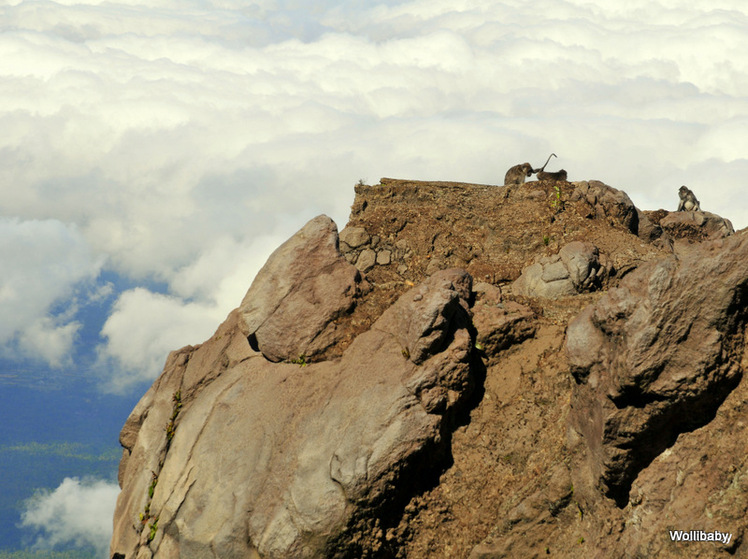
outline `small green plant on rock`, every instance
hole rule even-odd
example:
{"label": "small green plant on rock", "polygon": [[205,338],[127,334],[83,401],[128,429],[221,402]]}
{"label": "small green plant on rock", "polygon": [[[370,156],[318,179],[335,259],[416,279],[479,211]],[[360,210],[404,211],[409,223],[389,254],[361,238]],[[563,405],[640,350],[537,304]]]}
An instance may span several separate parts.
{"label": "small green plant on rock", "polygon": [[[158,482],[158,477],[156,473],[152,471],[152,481],[148,489],[148,495],[149,499],[152,499],[155,491],[155,488]],[[151,504],[147,504],[146,507],[146,511],[149,511],[149,505]]]}
{"label": "small green plant on rock", "polygon": [[554,194],[552,197],[550,204],[553,209],[560,210],[563,206],[563,202],[561,198],[561,190],[559,185],[555,184],[553,186],[554,190]]}
{"label": "small green plant on rock", "polygon": [[155,517],[153,522],[151,523],[149,527],[148,542],[150,542],[154,539],[158,529],[158,523],[159,517]]}
{"label": "small green plant on rock", "polygon": [[181,395],[181,391],[177,390],[172,397],[173,407],[172,419],[176,419],[177,416],[181,410],[182,406]]}
{"label": "small green plant on rock", "polygon": [[166,426],[165,431],[166,429],[167,451],[175,434],[176,428],[176,420],[182,408],[181,391],[177,390],[172,397],[173,408],[172,409],[172,414],[169,421]]}
{"label": "small green plant on rock", "polygon": [[301,354],[298,358],[294,359],[293,358],[290,362],[294,364],[298,364],[300,367],[304,367],[308,365],[306,358],[304,354]]}

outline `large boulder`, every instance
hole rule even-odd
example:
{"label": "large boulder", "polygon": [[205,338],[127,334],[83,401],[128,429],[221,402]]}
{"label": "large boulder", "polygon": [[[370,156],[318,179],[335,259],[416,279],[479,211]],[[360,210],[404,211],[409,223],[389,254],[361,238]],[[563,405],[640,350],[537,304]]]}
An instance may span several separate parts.
{"label": "large boulder", "polygon": [[685,239],[695,241],[712,240],[729,236],[735,233],[731,221],[709,212],[688,212],[682,211],[680,212],[671,212],[659,221],[659,225],[665,233],[674,239]]}
{"label": "large boulder", "polygon": [[477,342],[487,355],[492,355],[535,335],[537,328],[534,312],[528,307],[513,301],[503,300],[500,288],[486,283],[478,283],[473,287],[476,294],[476,300],[472,310],[473,318],[473,324],[477,332]]}
{"label": "large boulder", "polygon": [[289,361],[301,359],[313,359],[338,342],[343,335],[336,320],[351,310],[369,286],[356,267],[348,263],[338,250],[338,235],[335,223],[328,216],[319,216],[310,221],[297,233],[277,249],[258,273],[240,306],[240,311],[250,343],[270,361]]}
{"label": "large boulder", "polygon": [[519,295],[552,299],[573,295],[599,287],[608,274],[607,268],[601,265],[599,249],[592,244],[575,241],[564,246],[556,255],[538,258],[535,263],[524,269],[520,277],[514,282],[512,287],[514,292]]}
{"label": "large boulder", "polygon": [[663,209],[658,212],[648,212],[642,211],[637,208],[638,222],[638,229],[637,233],[640,238],[648,242],[654,242],[662,236],[663,232],[659,222],[662,216],[660,212],[667,214]]}
{"label": "large boulder", "polygon": [[601,219],[608,219],[612,223],[620,225],[634,234],[638,234],[639,214],[630,198],[624,191],[616,189],[596,180],[574,183],[575,188],[570,197],[571,202],[580,201],[584,210],[583,214],[587,217]]}
{"label": "large boulder", "polygon": [[[353,557],[388,546],[384,530],[395,511],[447,465],[449,437],[455,411],[465,402],[473,387],[472,339],[468,306],[472,278],[462,270],[440,271],[405,294],[347,348],[341,359],[308,364],[272,363],[252,349],[246,338],[247,309],[261,305],[246,298],[206,344],[172,353],[163,372],[130,416],[122,433],[124,452],[120,470],[121,495],[118,499],[111,550],[114,557],[146,559],[154,557],[274,558]],[[259,332],[266,321],[249,322]],[[291,322],[291,317],[274,317],[279,324]],[[281,312],[297,315],[298,309],[290,306]],[[274,277],[283,278],[283,270],[274,266]],[[309,277],[329,269],[306,271]],[[268,293],[253,286],[254,293]]]}
{"label": "large boulder", "polygon": [[744,349],[743,325],[748,317],[748,234],[706,243],[676,245],[674,254],[646,264],[624,278],[619,288],[611,290],[594,305],[587,308],[568,326],[566,349],[576,385],[573,392],[571,422],[575,430],[582,435],[587,451],[587,466],[595,482],[622,507],[627,501],[631,485],[638,473],[675,441],[679,434],[692,430],[708,422],[742,375],[740,360]]}

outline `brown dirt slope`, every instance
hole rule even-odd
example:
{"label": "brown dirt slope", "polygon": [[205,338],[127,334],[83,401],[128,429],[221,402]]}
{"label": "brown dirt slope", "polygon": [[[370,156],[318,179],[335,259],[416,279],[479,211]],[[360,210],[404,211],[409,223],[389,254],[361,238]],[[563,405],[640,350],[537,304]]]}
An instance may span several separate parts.
{"label": "brown dirt slope", "polygon": [[[367,246],[376,252],[391,251],[391,263],[370,267],[365,273],[375,290],[353,313],[352,319],[366,325],[405,287],[416,284],[435,269],[464,267],[479,281],[500,287],[500,307],[516,300],[532,308],[535,336],[485,356],[486,371],[482,391],[469,415],[452,436],[452,466],[443,473],[437,486],[409,502],[399,525],[386,536],[399,550],[396,556],[419,559],[466,557],[716,557],[746,554],[741,527],[728,520],[706,524],[700,521],[715,508],[727,518],[746,514],[746,503],[745,384],[741,384],[720,407],[715,420],[695,431],[681,434],[677,443],[644,469],[632,487],[632,503],[618,504],[593,487],[594,481],[584,480],[585,490],[573,487],[575,480],[581,485],[578,463],[584,446],[568,422],[575,387],[564,346],[567,323],[635,269],[673,253],[673,245],[697,243],[706,236],[692,230],[638,237],[636,227],[617,218],[616,211],[601,211],[593,201],[578,194],[591,183],[561,183],[558,189],[547,183],[530,182],[518,187],[382,179],[378,186],[358,185],[348,228],[363,228],[372,239]],[[526,266],[541,257],[555,254],[567,243],[579,240],[596,244],[611,273],[601,291],[555,300],[522,299],[511,295],[511,284]],[[702,529],[733,529],[731,544],[671,542],[667,529]],[[356,262],[363,247],[340,246],[351,262]],[[668,212],[648,212],[656,226]],[[716,446],[714,442],[729,434],[726,442]],[[679,491],[678,484],[690,487]]]}

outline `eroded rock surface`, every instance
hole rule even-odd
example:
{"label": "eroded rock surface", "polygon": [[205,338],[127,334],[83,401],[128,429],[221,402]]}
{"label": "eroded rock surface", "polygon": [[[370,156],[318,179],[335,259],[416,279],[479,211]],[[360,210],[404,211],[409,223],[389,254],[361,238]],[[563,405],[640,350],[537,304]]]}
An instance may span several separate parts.
{"label": "eroded rock surface", "polygon": [[[472,278],[463,270],[443,270],[406,293],[365,332],[357,337],[339,360],[307,364],[271,363],[249,345],[246,330],[257,333],[261,351],[272,341],[258,335],[271,316],[279,325],[291,320],[283,312],[318,323],[311,315],[329,312],[314,299],[299,297],[284,311],[283,304],[299,290],[299,276],[303,281],[338,268],[339,258],[314,257],[322,269],[296,270],[294,258],[278,255],[314,250],[330,255],[335,243],[329,222],[317,218],[274,255],[240,306],[205,344],[172,353],[164,371],[133,412],[121,434],[124,453],[120,470],[121,487],[111,551],[128,559],[158,557],[264,558],[361,556],[388,545],[385,531],[409,497],[445,467],[454,413],[472,392],[475,366],[469,311]],[[256,303],[251,297],[269,295],[268,278],[279,282],[278,304]],[[341,265],[347,286],[355,286],[356,275]]]}
{"label": "eroded rock surface", "polygon": [[593,180],[575,183],[575,189],[570,198],[571,201],[581,201],[586,203],[588,208],[587,216],[602,219],[609,219],[614,223],[619,224],[634,234],[638,233],[638,213],[632,201],[626,193],[605,184],[600,181]]}
{"label": "eroded rock surface", "polygon": [[276,362],[315,358],[340,340],[342,335],[336,320],[353,308],[368,286],[357,269],[346,261],[339,252],[337,228],[329,217],[320,216],[312,220],[274,252],[259,272],[240,306],[247,334],[254,348],[260,351],[268,360]]}
{"label": "eroded rock surface", "polygon": [[673,255],[648,264],[625,278],[620,287],[612,290],[584,312],[569,325],[566,344],[571,371],[577,382],[573,397],[572,425],[583,435],[588,449],[588,466],[607,494],[623,505],[627,502],[631,485],[637,474],[676,440],[679,434],[692,430],[711,420],[720,404],[741,379],[748,286],[748,234],[708,244],[678,246]]}
{"label": "eroded rock surface", "polygon": [[[172,352],[161,375],[133,411],[121,433],[123,452],[112,555],[118,559],[190,557],[381,557],[402,559],[524,557],[608,558],[742,557],[747,553],[748,511],[748,384],[745,377],[746,232],[710,241],[707,226],[680,212],[678,228],[668,226],[669,211],[638,211],[624,193],[598,182],[548,184],[531,181],[519,187],[381,179],[379,186],[357,185],[351,220],[338,239],[333,222],[319,217],[276,252],[242,303],[204,344]],[[541,261],[540,281],[572,284],[573,297],[518,296],[511,284],[530,266]],[[730,544],[672,542],[667,533],[681,529],[725,530],[733,534]],[[720,236],[731,228],[714,220]]]}
{"label": "eroded rock surface", "polygon": [[731,221],[712,213],[699,211],[697,212],[671,212],[659,221],[659,225],[666,234],[675,239],[683,238],[695,241],[710,240],[727,237],[735,233]]}
{"label": "eroded rock surface", "polygon": [[483,282],[473,286],[477,296],[473,311],[473,323],[477,331],[477,342],[487,355],[494,355],[500,351],[525,340],[535,335],[537,328],[534,312],[528,307],[517,302],[503,299],[500,288]]}

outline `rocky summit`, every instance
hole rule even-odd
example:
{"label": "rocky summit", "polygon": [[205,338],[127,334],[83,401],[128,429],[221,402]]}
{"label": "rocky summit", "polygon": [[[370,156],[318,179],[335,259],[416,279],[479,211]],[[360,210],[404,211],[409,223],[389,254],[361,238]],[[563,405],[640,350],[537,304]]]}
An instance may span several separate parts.
{"label": "rocky summit", "polygon": [[120,495],[116,507],[111,559],[190,558],[478,558],[528,557],[603,558],[748,557],[748,403],[746,329],[748,294],[748,232],[735,232],[728,219],[706,212],[642,211],[626,193],[598,181],[528,183],[510,186],[383,179],[376,185],[357,184],[349,223],[341,230],[325,215],[313,219],[271,255],[239,305],[206,343],[171,352],[162,373],[134,409],[121,431]]}

